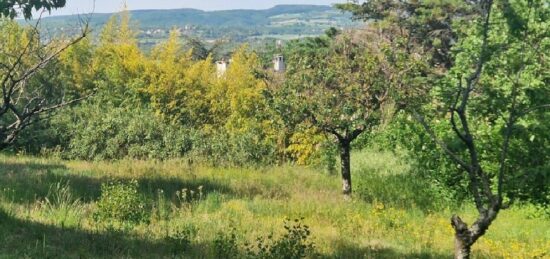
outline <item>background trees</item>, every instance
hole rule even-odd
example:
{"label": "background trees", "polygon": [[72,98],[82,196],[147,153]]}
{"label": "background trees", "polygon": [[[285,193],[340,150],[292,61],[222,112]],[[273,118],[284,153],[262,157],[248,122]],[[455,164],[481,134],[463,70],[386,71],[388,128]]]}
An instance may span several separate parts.
{"label": "background trees", "polygon": [[[451,218],[455,233],[457,258],[469,258],[471,247],[479,237],[483,235],[502,209],[522,194],[524,199],[541,198],[538,193],[527,194],[532,187],[538,185],[526,179],[536,179],[546,183],[548,178],[537,173],[538,169],[531,170],[526,168],[546,168],[547,164],[537,159],[547,156],[545,145],[547,137],[538,130],[545,121],[537,120],[548,115],[546,102],[549,92],[547,75],[548,67],[547,55],[548,29],[548,7],[532,1],[506,1],[502,2],[482,1],[471,3],[453,2],[437,3],[413,2],[386,2],[388,8],[381,10],[382,1],[370,1],[361,5],[345,5],[345,9],[352,10],[358,18],[365,17],[377,19],[386,24],[392,24],[408,31],[405,38],[409,46],[418,46],[438,57],[442,53],[448,53],[449,60],[445,66],[438,66],[438,62],[429,62],[432,67],[430,77],[433,84],[429,95],[435,100],[423,106],[423,115],[418,115],[419,120],[428,133],[449,156],[450,160],[457,166],[456,172],[464,172],[469,192],[479,213],[477,220],[470,227],[456,215]],[[424,19],[426,14],[433,14],[432,18],[440,16],[447,26],[439,29],[433,27]],[[425,40],[426,30],[431,30],[428,35],[450,35],[448,42],[440,50],[435,43],[444,43],[435,36]],[[524,159],[526,154],[532,154],[530,150],[541,152],[530,159]],[[528,148],[540,135],[544,139]],[[534,186],[519,186],[529,181]],[[440,12],[449,9],[453,12]],[[407,14],[395,17],[399,13]],[[534,188],[540,191],[545,188]],[[459,10],[467,10],[464,14]]]}

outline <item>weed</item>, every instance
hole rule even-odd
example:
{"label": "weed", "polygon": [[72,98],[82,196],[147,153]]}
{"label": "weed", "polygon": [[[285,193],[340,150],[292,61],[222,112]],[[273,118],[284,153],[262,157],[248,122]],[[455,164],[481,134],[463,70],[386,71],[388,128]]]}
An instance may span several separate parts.
{"label": "weed", "polygon": [[47,217],[52,218],[60,223],[63,228],[68,223],[75,223],[79,221],[79,217],[83,207],[81,200],[73,195],[69,182],[62,180],[51,185],[47,195],[42,202],[40,202],[41,207],[44,211]]}
{"label": "weed", "polygon": [[184,188],[180,191],[176,191],[175,195],[178,203],[180,207],[189,208],[203,200],[204,196],[203,191],[203,186],[199,186],[196,190]]}

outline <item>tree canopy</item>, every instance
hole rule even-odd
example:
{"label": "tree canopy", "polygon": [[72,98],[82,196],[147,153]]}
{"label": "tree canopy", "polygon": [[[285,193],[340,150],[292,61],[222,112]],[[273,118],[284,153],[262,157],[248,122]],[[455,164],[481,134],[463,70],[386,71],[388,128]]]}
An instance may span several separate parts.
{"label": "tree canopy", "polygon": [[61,8],[65,6],[67,0],[5,0],[0,2],[0,16],[8,17],[12,19],[22,14],[25,19],[31,19],[34,11],[38,11],[43,10],[51,12],[51,10]]}

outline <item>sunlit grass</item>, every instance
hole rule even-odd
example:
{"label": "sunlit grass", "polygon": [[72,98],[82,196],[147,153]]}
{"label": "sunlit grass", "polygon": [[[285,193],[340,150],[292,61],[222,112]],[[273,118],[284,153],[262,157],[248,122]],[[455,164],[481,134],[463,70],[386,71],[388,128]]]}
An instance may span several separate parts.
{"label": "sunlit grass", "polygon": [[[423,205],[427,200],[408,195],[391,198],[395,192],[412,193],[418,184],[408,177],[409,165],[396,155],[366,151],[354,154],[354,179],[363,174],[369,174],[368,181],[356,181],[356,189],[371,188],[373,196],[369,203],[356,196],[352,201],[345,201],[340,194],[340,180],[338,175],[327,175],[313,168],[287,166],[268,168],[213,168],[187,164],[185,160],[160,162],[144,161],[97,162],[63,161],[24,157],[0,156],[0,257],[155,257],[214,258],[213,241],[219,233],[236,229],[239,242],[254,242],[256,237],[270,234],[279,235],[283,233],[282,223],[285,218],[305,218],[304,222],[311,227],[312,237],[320,258],[452,258],[453,234],[448,219],[454,212],[471,221],[476,214],[470,207],[448,206],[430,210],[433,204]],[[474,247],[475,258],[550,258],[550,222],[544,219],[528,217],[529,207],[515,207],[502,213],[486,235]],[[139,183],[139,193],[147,198],[149,221],[125,227],[111,227],[93,219],[96,203],[101,194],[101,183],[116,180],[136,179]],[[190,250],[176,254],[165,241],[171,231],[190,226],[197,229]],[[183,189],[196,195],[186,203],[180,200]]]}

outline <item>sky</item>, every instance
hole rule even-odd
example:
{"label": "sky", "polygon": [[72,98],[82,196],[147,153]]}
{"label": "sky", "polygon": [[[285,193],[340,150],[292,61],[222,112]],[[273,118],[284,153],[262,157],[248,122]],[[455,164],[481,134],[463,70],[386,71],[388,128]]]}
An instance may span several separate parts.
{"label": "sky", "polygon": [[[165,9],[188,8],[192,8],[204,10],[217,10],[240,9],[266,9],[281,4],[307,4],[328,5],[340,2],[346,2],[346,0],[126,0],[129,10],[150,9]],[[95,8],[94,5],[94,0],[67,0],[66,6],[61,9],[53,11],[51,15],[65,15],[89,13],[93,11],[96,13],[111,13],[121,10],[124,0],[95,0]]]}

